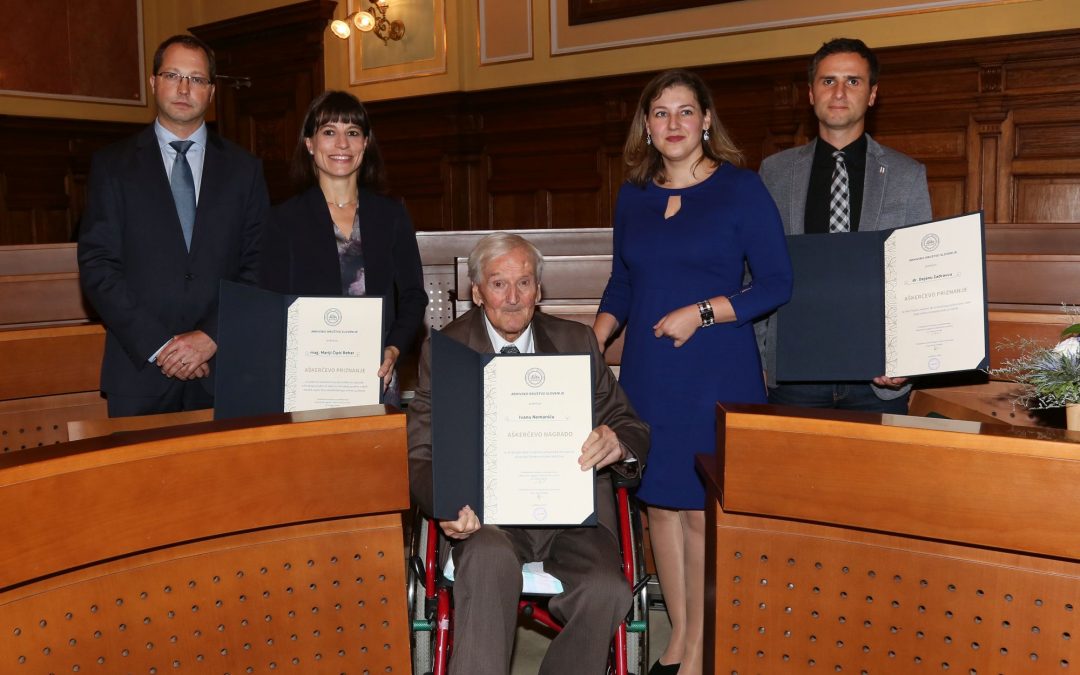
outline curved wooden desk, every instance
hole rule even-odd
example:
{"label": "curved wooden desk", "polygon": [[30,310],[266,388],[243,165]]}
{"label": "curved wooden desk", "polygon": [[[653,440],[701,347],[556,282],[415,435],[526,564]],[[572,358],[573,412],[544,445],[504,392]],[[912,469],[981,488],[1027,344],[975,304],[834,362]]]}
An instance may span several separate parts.
{"label": "curved wooden desk", "polygon": [[767,406],[726,406],[718,411],[720,437],[717,457],[698,457],[710,494],[707,504],[707,657],[706,672],[771,675],[808,672],[881,673],[958,672],[966,675],[1064,673],[1080,669],[1080,433],[888,415],[849,414]]}
{"label": "curved wooden desk", "polygon": [[162,673],[183,672],[407,673],[410,664],[401,515],[409,506],[404,416],[373,407],[201,423],[89,439],[0,456],[0,533],[4,554],[0,572],[0,673]]}

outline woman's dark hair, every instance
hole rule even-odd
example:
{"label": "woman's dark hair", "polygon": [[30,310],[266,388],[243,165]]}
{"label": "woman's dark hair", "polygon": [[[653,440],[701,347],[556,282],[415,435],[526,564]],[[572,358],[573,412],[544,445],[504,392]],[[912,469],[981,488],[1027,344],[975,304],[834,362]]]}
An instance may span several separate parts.
{"label": "woman's dark hair", "polygon": [[737,166],[742,164],[743,156],[729,136],[720,121],[709,89],[701,77],[689,71],[678,69],[673,69],[658,74],[647,84],[640,97],[624,147],[623,157],[627,167],[627,180],[641,188],[651,179],[661,183],[665,181],[663,158],[653,145],[646,143],[648,132],[647,122],[651,105],[667,89],[677,86],[685,86],[693,93],[703,117],[708,114],[711,120],[708,141],[702,140],[703,159],[707,158],[718,165],[725,161]]}
{"label": "woman's dark hair", "polygon": [[361,165],[357,173],[357,186],[380,193],[385,190],[385,169],[375,136],[371,128],[369,116],[363,105],[355,96],[343,91],[326,91],[313,100],[309,107],[300,131],[291,166],[291,175],[298,186],[305,188],[317,183],[318,179],[313,160],[309,152],[305,141],[314,137],[319,128],[328,123],[354,124],[360,128],[367,141]]}

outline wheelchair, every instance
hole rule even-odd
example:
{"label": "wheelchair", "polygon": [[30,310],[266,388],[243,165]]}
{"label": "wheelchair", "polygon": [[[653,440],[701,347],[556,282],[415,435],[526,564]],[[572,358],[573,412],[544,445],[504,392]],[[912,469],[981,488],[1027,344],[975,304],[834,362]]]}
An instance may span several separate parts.
{"label": "wheelchair", "polygon": [[[446,675],[453,648],[452,567],[440,567],[440,547],[441,532],[436,523],[417,512],[415,516],[408,560],[408,597],[411,625],[411,643],[414,675]],[[629,489],[634,485],[626,481],[615,480],[622,572],[632,590],[633,600],[631,609],[614,636],[610,650],[606,675],[645,675],[648,670],[648,586],[650,578],[645,569],[645,560],[639,511],[629,496]],[[546,599],[561,591],[561,585],[553,576],[537,573],[529,562],[523,567],[523,594],[519,604],[519,614],[555,631],[561,630],[560,623],[546,610]]]}

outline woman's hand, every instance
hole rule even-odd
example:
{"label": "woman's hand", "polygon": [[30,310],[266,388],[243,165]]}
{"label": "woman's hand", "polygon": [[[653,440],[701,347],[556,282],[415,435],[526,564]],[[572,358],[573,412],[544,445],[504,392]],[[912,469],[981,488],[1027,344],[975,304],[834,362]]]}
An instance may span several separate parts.
{"label": "woman's hand", "polygon": [[385,390],[391,383],[395,364],[400,354],[400,350],[394,346],[387,346],[384,351],[384,359],[378,371],[378,375],[383,381],[383,386]]}
{"label": "woman's hand", "polygon": [[668,337],[673,339],[673,346],[677,348],[686,343],[701,326],[701,313],[696,305],[689,305],[669,312],[653,326],[655,338]]}

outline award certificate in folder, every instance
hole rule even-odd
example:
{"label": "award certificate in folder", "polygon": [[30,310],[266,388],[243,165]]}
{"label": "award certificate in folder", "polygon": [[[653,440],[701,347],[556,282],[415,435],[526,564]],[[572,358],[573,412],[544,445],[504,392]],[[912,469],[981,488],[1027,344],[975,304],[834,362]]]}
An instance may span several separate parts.
{"label": "award certificate in folder", "polygon": [[777,354],[776,377],[777,381],[866,381],[881,375],[900,377],[983,369],[989,364],[982,212],[885,231],[788,236],[787,241],[794,272],[794,288],[791,301],[777,311]]}
{"label": "award certificate in folder", "polygon": [[215,408],[215,419],[274,413],[379,404],[382,385],[377,373],[382,360],[382,297],[325,297],[286,295],[230,282],[222,282],[220,291]]}
{"label": "award certificate in folder", "polygon": [[431,334],[431,388],[434,515],[439,520],[456,520],[461,507],[469,504],[484,524],[527,526],[565,526],[596,525],[594,471],[582,471],[577,461],[584,442],[593,429],[591,354],[547,354],[513,355],[481,354],[437,331]]}

